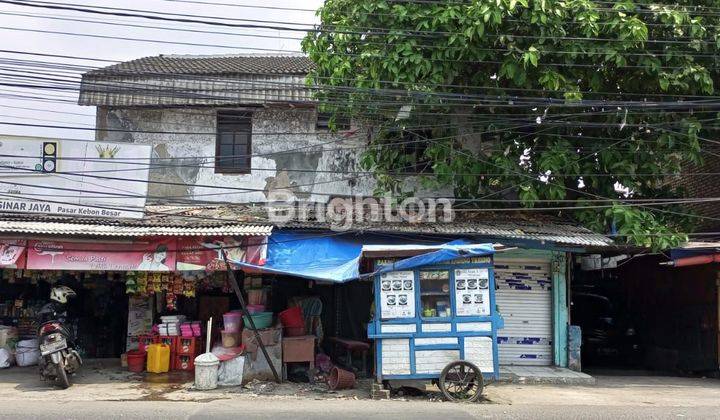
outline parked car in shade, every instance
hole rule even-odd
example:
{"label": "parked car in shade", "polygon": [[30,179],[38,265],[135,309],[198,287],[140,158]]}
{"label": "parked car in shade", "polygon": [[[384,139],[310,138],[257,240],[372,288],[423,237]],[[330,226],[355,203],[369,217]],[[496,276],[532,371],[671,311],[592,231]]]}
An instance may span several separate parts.
{"label": "parked car in shade", "polygon": [[582,291],[573,293],[571,314],[572,324],[581,326],[582,332],[582,354],[583,366],[594,365],[634,366],[641,362],[641,350],[640,341],[636,330],[630,319],[623,314],[610,298],[601,294]]}

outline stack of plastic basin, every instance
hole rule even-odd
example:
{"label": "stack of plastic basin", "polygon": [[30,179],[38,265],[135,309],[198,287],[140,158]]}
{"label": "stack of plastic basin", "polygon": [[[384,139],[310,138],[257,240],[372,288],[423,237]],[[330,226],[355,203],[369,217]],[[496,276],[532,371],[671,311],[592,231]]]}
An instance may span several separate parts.
{"label": "stack of plastic basin", "polygon": [[223,315],[224,331],[230,333],[237,333],[241,332],[242,326],[242,314],[238,312],[228,312]]}

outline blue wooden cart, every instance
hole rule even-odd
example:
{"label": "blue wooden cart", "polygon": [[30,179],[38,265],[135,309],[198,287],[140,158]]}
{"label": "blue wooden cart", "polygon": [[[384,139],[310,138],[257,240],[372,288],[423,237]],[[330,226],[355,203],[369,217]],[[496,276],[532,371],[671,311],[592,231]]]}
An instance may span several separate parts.
{"label": "blue wooden cart", "polygon": [[[429,381],[437,383],[444,395],[451,400],[476,400],[482,392],[484,379],[499,379],[497,330],[502,328],[502,319],[496,311],[492,251],[486,254],[407,269],[380,272],[374,279],[375,305],[374,319],[368,326],[368,337],[375,340],[375,364],[377,381],[392,387],[394,383],[401,384],[408,381]],[[376,261],[379,267],[388,267],[391,261]]]}

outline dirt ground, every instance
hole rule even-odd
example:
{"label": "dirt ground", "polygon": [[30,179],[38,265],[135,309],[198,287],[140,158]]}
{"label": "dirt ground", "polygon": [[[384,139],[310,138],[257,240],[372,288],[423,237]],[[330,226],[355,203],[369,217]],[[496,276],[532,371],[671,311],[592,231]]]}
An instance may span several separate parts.
{"label": "dirt ground", "polygon": [[[36,367],[0,369],[0,401],[40,401],[47,400],[72,402],[95,401],[152,401],[175,402],[209,402],[223,400],[282,400],[289,402],[296,400],[367,400],[371,397],[369,391],[372,379],[359,380],[355,389],[334,392],[328,390],[325,384],[311,384],[252,382],[241,387],[230,387],[209,391],[193,390],[192,375],[185,372],[172,372],[168,374],[133,374],[122,368],[115,361],[91,361],[72,379],[73,387],[68,390],[61,390],[40,380]],[[513,406],[555,406],[570,405],[593,406],[675,407],[711,406],[720,408],[720,379],[684,378],[660,376],[608,376],[598,375],[596,386],[487,384],[482,404]],[[391,397],[396,401],[415,401],[425,403],[440,403],[441,397],[431,387],[427,393],[398,395]]]}

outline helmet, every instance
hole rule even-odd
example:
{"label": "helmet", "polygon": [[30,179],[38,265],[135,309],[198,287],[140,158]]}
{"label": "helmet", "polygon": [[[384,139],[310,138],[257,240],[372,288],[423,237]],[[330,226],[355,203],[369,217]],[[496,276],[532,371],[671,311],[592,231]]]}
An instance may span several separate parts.
{"label": "helmet", "polygon": [[59,303],[63,304],[67,303],[68,299],[76,296],[76,293],[70,288],[66,286],[58,286],[51,289],[50,299]]}

